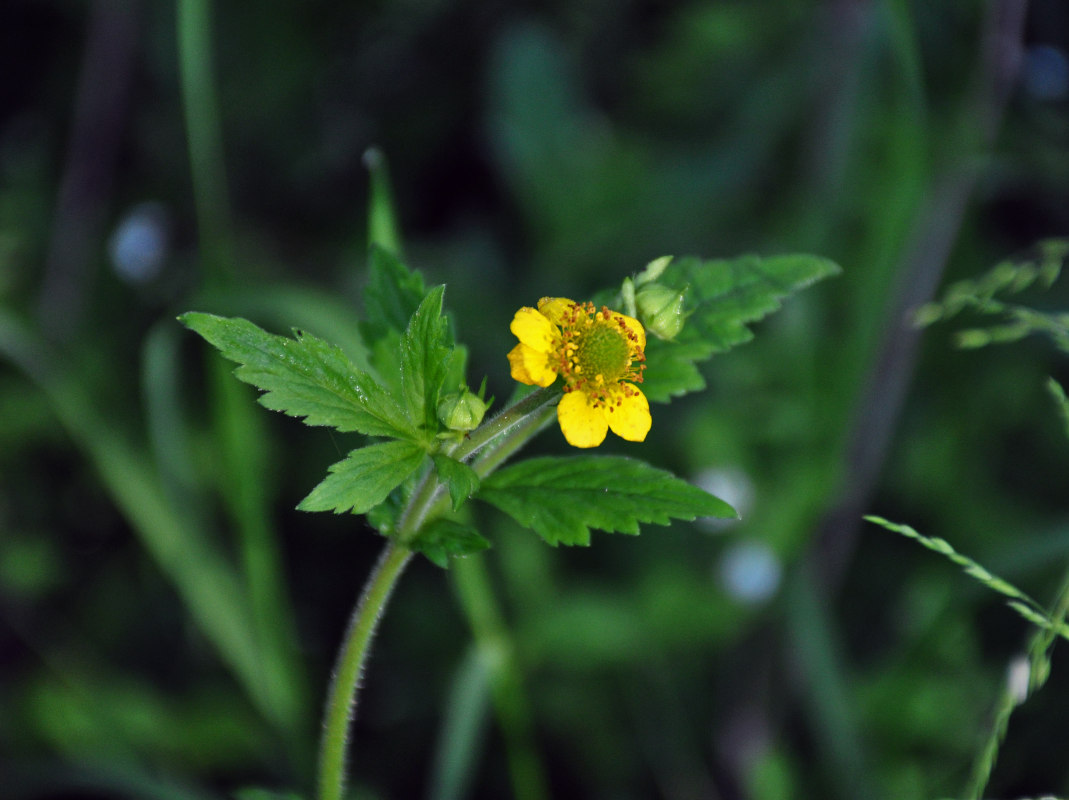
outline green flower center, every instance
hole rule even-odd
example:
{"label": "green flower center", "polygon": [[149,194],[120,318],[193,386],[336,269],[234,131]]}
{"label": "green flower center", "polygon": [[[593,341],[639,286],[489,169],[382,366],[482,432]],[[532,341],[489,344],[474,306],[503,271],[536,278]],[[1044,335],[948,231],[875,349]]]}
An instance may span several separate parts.
{"label": "green flower center", "polygon": [[576,343],[574,371],[583,377],[596,382],[614,383],[626,375],[630,366],[630,348],[624,331],[618,326],[610,322],[600,322],[594,324],[579,337]]}

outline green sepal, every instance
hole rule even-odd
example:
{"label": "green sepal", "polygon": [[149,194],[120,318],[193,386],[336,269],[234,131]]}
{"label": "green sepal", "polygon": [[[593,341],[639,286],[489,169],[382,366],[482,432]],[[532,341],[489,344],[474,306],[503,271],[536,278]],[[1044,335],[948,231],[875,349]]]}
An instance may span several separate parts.
{"label": "green sepal", "polygon": [[270,334],[247,320],[194,312],[178,316],[179,321],[213,345],[228,359],[237,362],[236,377],[262,390],[259,402],[266,407],[302,419],[307,425],[332,427],[341,432],[359,432],[367,435],[412,438],[415,432],[404,411],[382,385],[377,375],[358,370],[341,349],[309,334],[295,331],[293,338]]}
{"label": "green sepal", "polygon": [[438,566],[448,568],[450,557],[463,556],[490,548],[490,542],[483,537],[471,526],[450,519],[438,518],[426,524],[417,538],[409,546],[414,550],[421,553]]}
{"label": "green sepal", "polygon": [[476,472],[468,465],[443,454],[434,454],[432,458],[439,478],[447,485],[454,511],[459,509],[462,504],[479,490],[480,480]]}
{"label": "green sepal", "polygon": [[638,535],[640,523],[669,524],[672,519],[692,520],[700,516],[726,518],[737,517],[736,512],[727,503],[667,472],[633,459],[610,456],[535,457],[498,471],[483,481],[478,497],[502,510],[524,526],[532,529],[550,544],[588,545],[592,529]]}
{"label": "green sepal", "polygon": [[350,511],[357,514],[366,513],[384,501],[390,493],[424,464],[426,452],[419,444],[402,440],[396,440],[375,444],[352,451],[347,458],[329,467],[329,475],[296,507],[303,511],[333,511],[338,514]]}

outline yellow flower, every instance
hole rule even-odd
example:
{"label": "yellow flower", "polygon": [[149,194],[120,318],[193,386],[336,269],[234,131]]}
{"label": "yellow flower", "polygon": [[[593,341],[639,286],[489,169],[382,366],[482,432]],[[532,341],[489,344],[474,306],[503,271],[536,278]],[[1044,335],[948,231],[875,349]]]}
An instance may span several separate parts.
{"label": "yellow flower", "polygon": [[643,442],[651,426],[648,400],[634,384],[642,381],[646,336],[642,325],[633,318],[606,308],[596,309],[592,303],[577,303],[566,298],[541,298],[537,308],[523,307],[515,314],[509,329],[520,341],[508,354],[512,377],[523,384],[548,387],[561,375],[565,394],[557,406],[558,420],[565,438],[571,445],[582,448],[594,447],[602,443],[609,429],[626,440]]}

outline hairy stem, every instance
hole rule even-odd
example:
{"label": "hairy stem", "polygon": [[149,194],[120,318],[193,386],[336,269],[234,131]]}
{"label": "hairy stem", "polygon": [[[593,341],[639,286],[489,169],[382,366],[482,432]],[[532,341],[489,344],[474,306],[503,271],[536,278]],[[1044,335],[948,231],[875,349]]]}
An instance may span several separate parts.
{"label": "hairy stem", "polygon": [[554,402],[560,397],[561,391],[558,387],[552,386],[536,390],[475,430],[453,454],[456,459],[465,460],[489,445],[495,445],[507,435],[510,442],[516,437],[521,443],[527,439],[523,434],[529,432],[525,429],[520,432],[513,430],[518,426],[525,424],[533,413]]}
{"label": "hairy stem", "polygon": [[[368,580],[352,616],[339,654],[326,701],[320,751],[318,800],[341,800],[344,793],[346,770],[346,754],[360,680],[372,638],[392,590],[414,551],[410,549],[426,522],[447,509],[448,495],[445,488],[432,467],[423,475],[398,519],[397,529]],[[560,394],[558,389],[544,388],[536,391],[481,426],[449,454],[454,458],[466,459],[481,451],[475,465],[481,476],[488,474],[540,430],[549,418],[552,404]],[[546,797],[540,768],[526,746],[514,758],[514,779],[520,782],[534,781],[531,791],[517,795],[533,798]],[[495,678],[495,697],[510,698],[505,704],[515,709],[522,698],[517,682],[517,673]],[[523,731],[523,716],[509,711],[513,722],[507,724],[517,731]]]}
{"label": "hairy stem", "polygon": [[346,755],[351,725],[355,712],[359,682],[369,650],[369,646],[390,595],[399,577],[414,553],[407,548],[392,541],[387,545],[366,584],[364,590],[351,618],[335,668],[327,697],[320,750],[318,799],[323,800],[341,800],[344,794],[346,774]]}

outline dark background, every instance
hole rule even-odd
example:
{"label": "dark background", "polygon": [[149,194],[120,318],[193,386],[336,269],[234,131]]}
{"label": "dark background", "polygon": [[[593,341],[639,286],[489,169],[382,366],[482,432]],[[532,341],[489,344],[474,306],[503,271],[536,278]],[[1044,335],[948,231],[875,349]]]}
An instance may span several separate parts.
{"label": "dark background", "polygon": [[[756,341],[709,363],[707,391],[653,410],[654,427],[645,445],[606,444],[704,484],[739,506],[742,523],[647,528],[639,538],[596,534],[590,549],[550,549],[487,509],[477,519],[495,546],[486,558],[525,678],[537,753],[555,798],[928,798],[960,795],[1029,625],[944,559],[859,519],[875,512],[943,538],[1047,604],[1069,562],[1069,441],[1043,383],[1050,374],[1069,383],[1065,356],[1041,338],[972,352],[954,348],[955,321],[916,333],[906,312],[941,288],[1069,231],[1069,6],[1046,2],[491,2],[428,0],[239,3],[7,0],[0,12],[0,796],[17,798],[224,797],[247,785],[309,793],[324,685],[349,611],[382,543],[361,520],[292,510],[352,442],[268,412],[174,316],[192,308],[244,315],[279,333],[297,325],[342,343],[353,333],[367,245],[367,147],[379,146],[389,163],[408,263],[447,288],[459,338],[471,348],[469,378],[506,398],[510,315],[544,295],[589,296],[663,254],[817,253],[840,262],[843,275],[800,294],[756,330]],[[380,631],[361,703],[352,756],[354,797],[446,797],[442,764],[454,764],[474,798],[508,796],[507,746],[481,694],[452,691],[472,670],[471,635],[448,573],[421,561],[406,574]],[[988,794],[997,798],[1069,793],[1069,675],[1056,649],[1051,682],[1015,714]],[[1043,309],[1067,308],[1065,282],[1020,299]],[[470,714],[482,731],[450,752],[445,729]],[[555,428],[531,450],[564,452]],[[202,10],[202,19],[181,39],[175,20]]]}

